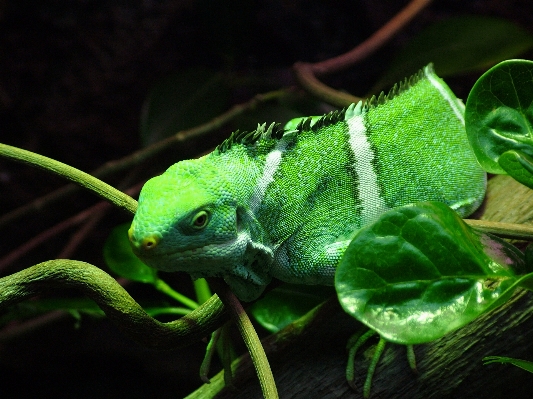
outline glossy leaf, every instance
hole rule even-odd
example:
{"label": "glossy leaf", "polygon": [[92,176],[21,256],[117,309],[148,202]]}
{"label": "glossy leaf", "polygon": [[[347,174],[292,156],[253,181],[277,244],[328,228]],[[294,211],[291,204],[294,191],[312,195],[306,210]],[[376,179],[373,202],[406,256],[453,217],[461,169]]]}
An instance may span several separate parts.
{"label": "glossy leaf", "polygon": [[309,286],[289,284],[284,284],[269,292],[262,298],[253,304],[249,309],[250,314],[255,318],[257,322],[270,332],[275,333],[302,316],[331,296],[335,294],[333,287],[319,286]]}
{"label": "glossy leaf", "polygon": [[507,20],[491,17],[473,16],[460,16],[449,18],[431,25],[410,41],[401,52],[390,64],[389,69],[380,81],[379,90],[412,74],[432,61],[439,76],[443,77],[478,70],[484,70],[499,62],[519,55],[533,47],[533,36],[524,29]]}
{"label": "glossy leaf", "polygon": [[504,152],[499,158],[497,163],[503,168],[506,173],[522,184],[530,188],[533,188],[533,159],[525,154],[515,150],[514,150]]}
{"label": "glossy leaf", "polygon": [[497,356],[489,356],[484,358],[483,359],[484,365],[486,365],[494,363],[511,364],[518,367],[523,369],[533,374],[533,362],[513,358]]}
{"label": "glossy leaf", "polygon": [[340,262],[336,275],[335,284],[340,303],[347,312],[389,341],[404,344],[417,344],[432,341],[470,322],[482,313],[506,300],[513,290],[518,280],[514,274],[525,272],[524,255],[511,245],[495,237],[478,232],[467,226],[455,212],[443,204],[435,202],[425,202],[402,207],[386,212],[377,222],[360,230],[355,236]]}
{"label": "glossy leaf", "polygon": [[[506,174],[505,168],[498,161],[501,155],[508,151],[515,150],[519,157],[533,157],[533,62],[525,60],[509,60],[501,63],[487,71],[476,83],[469,94],[465,111],[465,120],[467,135],[477,157],[484,169],[492,173]],[[513,168],[509,165],[510,159],[504,159],[504,165],[516,174],[523,174],[524,170]]]}
{"label": "glossy leaf", "polygon": [[127,233],[130,223],[117,226],[110,234],[104,245],[103,252],[106,263],[113,272],[121,276],[129,279],[135,281],[154,284],[158,279],[156,270],[146,265],[134,255],[131,249]]}
{"label": "glossy leaf", "polygon": [[151,91],[146,99],[141,113],[140,128],[141,136],[144,146],[173,135],[179,131],[199,125],[222,113],[227,107],[227,100],[229,92],[224,76],[220,73],[204,69],[196,68],[179,72],[165,78],[158,82]]}

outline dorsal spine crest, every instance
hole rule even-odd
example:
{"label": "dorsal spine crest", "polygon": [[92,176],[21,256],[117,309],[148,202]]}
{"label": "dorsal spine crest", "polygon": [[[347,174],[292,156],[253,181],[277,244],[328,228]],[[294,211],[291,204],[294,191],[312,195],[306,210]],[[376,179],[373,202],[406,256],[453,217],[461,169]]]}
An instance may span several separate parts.
{"label": "dorsal spine crest", "polygon": [[227,151],[235,144],[240,144],[247,145],[255,143],[260,139],[273,139],[278,140],[282,138],[285,133],[298,134],[311,131],[315,132],[324,127],[329,126],[343,120],[345,115],[346,109],[336,110],[324,115],[314,122],[311,117],[305,118],[300,121],[295,130],[287,131],[278,123],[271,123],[266,129],[266,123],[257,125],[259,126],[252,132],[238,130],[234,132],[215,149],[219,154]]}
{"label": "dorsal spine crest", "polygon": [[426,77],[426,74],[433,73],[433,64],[430,64],[423,69],[421,69],[416,73],[396,84],[392,87],[386,95],[383,91],[382,91],[377,98],[374,94],[371,98],[364,101],[363,107],[364,111],[366,111],[384,104],[405,92],[418,83],[418,82]]}
{"label": "dorsal spine crest", "polygon": [[[373,108],[383,105],[389,101],[405,92],[414,86],[428,74],[433,72],[433,65],[429,64],[428,66],[393,86],[386,95],[383,91],[376,97],[375,94],[369,99],[363,101],[361,106],[352,104],[348,109],[344,108],[340,110],[336,110],[324,115],[314,122],[311,117],[304,118],[300,121],[295,130],[290,131],[290,134],[298,134],[310,131],[315,132],[322,128],[327,127],[361,112],[366,112]],[[279,123],[272,123],[266,129],[266,123],[259,125],[254,131],[235,131],[214,150],[220,154],[227,151],[235,144],[251,145],[261,139],[271,139],[280,140],[286,132]]]}

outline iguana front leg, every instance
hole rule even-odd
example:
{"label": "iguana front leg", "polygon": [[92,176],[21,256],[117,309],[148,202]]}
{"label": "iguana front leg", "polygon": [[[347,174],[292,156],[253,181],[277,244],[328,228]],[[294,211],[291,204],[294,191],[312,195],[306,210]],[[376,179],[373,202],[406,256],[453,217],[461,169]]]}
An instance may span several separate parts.
{"label": "iguana front leg", "polygon": [[272,269],[272,276],[286,282],[298,284],[308,284],[333,285],[335,272],[338,263],[349,244],[351,240],[346,237],[333,237],[326,235],[318,236],[311,239],[304,233],[298,233],[286,240],[282,245],[277,248]]}
{"label": "iguana front leg", "polygon": [[274,256],[273,251],[268,247],[260,243],[253,242],[250,238],[247,244],[242,263],[236,264],[233,270],[222,277],[239,299],[245,301],[251,301],[259,297],[271,280],[271,268]]}

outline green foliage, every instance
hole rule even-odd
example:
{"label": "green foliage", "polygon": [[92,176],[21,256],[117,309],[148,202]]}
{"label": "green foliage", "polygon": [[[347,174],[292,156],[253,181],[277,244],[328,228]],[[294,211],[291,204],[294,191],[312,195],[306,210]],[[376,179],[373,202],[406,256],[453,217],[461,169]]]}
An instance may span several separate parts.
{"label": "green foliage", "polygon": [[512,292],[518,281],[515,272],[524,272],[524,255],[513,246],[495,237],[475,231],[466,225],[456,213],[442,203],[419,203],[394,209],[382,215],[377,222],[360,230],[353,239],[338,267],[335,282],[339,300],[346,311],[389,341],[402,344],[418,344],[432,341],[470,322],[482,313],[504,301]]}
{"label": "green foliage", "polygon": [[374,92],[416,72],[422,65],[426,65],[430,62],[434,63],[437,74],[442,77],[450,76],[477,70],[483,70],[503,60],[515,57],[533,47],[533,36],[525,30],[509,21],[497,18],[474,15],[453,17],[436,23],[423,30],[419,35],[412,39],[391,63],[386,73],[375,87]]}
{"label": "green foliage", "polygon": [[321,286],[308,286],[289,284],[285,284],[274,289],[252,305],[248,310],[258,323],[270,332],[275,333],[302,316],[331,296],[335,293],[333,287]]}
{"label": "green foliage", "polygon": [[533,373],[533,362],[512,358],[507,357],[495,356],[489,356],[484,358],[483,359],[484,365],[486,365],[494,363],[511,364],[521,368],[529,372]]}
{"label": "green foliage", "polygon": [[473,149],[480,163],[490,173],[508,174],[523,184],[533,187],[533,135],[533,62],[525,60],[509,60],[501,63],[487,71],[475,84],[468,98],[465,113],[466,130]]}
{"label": "green foliage", "polygon": [[533,159],[529,156],[519,151],[514,150],[510,150],[503,153],[498,160],[499,165],[511,176],[516,180],[529,188],[533,188]]}
{"label": "green foliage", "polygon": [[147,266],[137,257],[133,253],[128,238],[127,232],[129,228],[130,223],[117,226],[110,234],[104,245],[103,252],[106,263],[112,271],[122,277],[135,281],[154,284],[157,280],[157,271]]}

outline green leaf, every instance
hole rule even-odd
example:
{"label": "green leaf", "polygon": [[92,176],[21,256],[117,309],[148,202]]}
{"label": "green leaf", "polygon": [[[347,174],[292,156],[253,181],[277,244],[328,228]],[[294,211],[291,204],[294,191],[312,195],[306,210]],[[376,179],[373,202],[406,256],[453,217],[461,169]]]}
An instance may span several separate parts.
{"label": "green leaf", "polygon": [[264,328],[273,333],[277,332],[289,324],[301,317],[328,298],[335,294],[333,287],[319,286],[309,286],[290,284],[284,284],[269,292],[262,298],[253,304],[249,309],[250,313]]}
{"label": "green leaf", "polygon": [[465,325],[487,310],[500,304],[510,296],[518,280],[514,272],[525,272],[524,255],[511,245],[500,239],[477,231],[467,226],[457,214],[445,205],[437,202],[424,202],[397,208],[383,214],[377,222],[360,230],[355,236],[340,262],[334,280],[340,303],[347,312],[391,342],[410,345],[429,342]]}
{"label": "green leaf", "polygon": [[[468,97],[465,112],[465,124],[468,137],[478,160],[484,169],[492,173],[506,174],[505,168],[498,162],[501,155],[507,151],[514,150],[522,156],[533,157],[533,62],[525,60],[509,60],[501,63],[487,71],[475,84]],[[512,159],[503,159],[504,165],[509,168],[513,169],[509,164]]]}
{"label": "green leaf", "polygon": [[178,132],[201,124],[220,114],[226,109],[229,89],[223,74],[206,69],[194,68],[174,74],[163,79],[156,84],[149,94],[143,105],[140,121],[140,128],[141,138],[145,146],[170,136]]}
{"label": "green leaf", "polygon": [[110,234],[104,245],[103,252],[104,258],[108,266],[112,271],[121,276],[129,279],[135,281],[154,284],[158,279],[156,270],[146,265],[138,258],[134,254],[131,249],[127,233],[130,223],[117,226]]}
{"label": "green leaf", "polygon": [[498,160],[498,164],[502,167],[508,175],[512,176],[515,180],[528,187],[533,189],[533,159],[525,154],[515,150],[511,150],[503,153]]}
{"label": "green leaf", "polygon": [[483,70],[503,60],[515,57],[533,47],[533,36],[525,30],[509,21],[496,18],[481,16],[458,16],[435,23],[424,30],[416,37],[411,40],[391,64],[389,69],[372,92],[374,92],[401,80],[406,76],[410,76],[428,63],[433,62],[438,75],[442,77],[478,70]]}
{"label": "green leaf", "polygon": [[502,364],[506,363],[514,365],[523,369],[533,374],[533,362],[517,359],[507,357],[493,356],[490,356],[483,358],[484,366],[493,363],[502,363]]}

